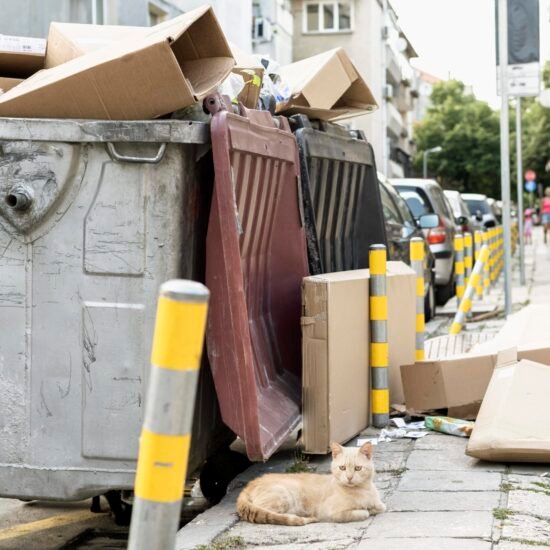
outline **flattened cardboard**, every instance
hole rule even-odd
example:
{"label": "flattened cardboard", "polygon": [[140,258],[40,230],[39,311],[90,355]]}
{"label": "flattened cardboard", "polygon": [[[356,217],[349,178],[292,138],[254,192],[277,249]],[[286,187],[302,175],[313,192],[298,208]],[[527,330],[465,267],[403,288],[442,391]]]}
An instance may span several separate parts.
{"label": "flattened cardboard", "polygon": [[401,367],[401,372],[407,408],[421,411],[448,408],[450,416],[466,418],[475,417],[482,402],[499,355],[511,346],[517,347],[517,357],[524,359],[550,365],[550,343],[544,333],[548,326],[550,308],[546,306],[528,306],[521,312],[510,317],[494,340],[477,346],[470,353],[434,360],[412,363]]}
{"label": "flattened cardboard", "polygon": [[527,360],[519,360],[497,365],[493,373],[466,449],[466,455],[490,461],[523,462],[550,462],[550,409],[548,405],[548,394],[550,386],[550,366]]}
{"label": "flattened cardboard", "polygon": [[0,35],[0,75],[4,77],[24,79],[43,69],[44,65],[46,46],[46,40],[37,38]]}
{"label": "flattened cardboard", "polygon": [[4,93],[23,82],[23,79],[12,78],[8,78],[0,77],[0,93]]}
{"label": "flattened cardboard", "polygon": [[351,61],[343,48],[339,48],[281,67],[280,76],[291,91],[291,96],[288,101],[277,106],[277,112],[286,115],[301,113],[305,114],[314,119],[331,120],[339,120],[375,111],[378,106],[371,91]]}
{"label": "flattened cardboard", "polygon": [[55,67],[42,71],[0,97],[0,116],[109,119],[128,120],[151,119],[189,106],[222,82],[234,65],[232,54],[211,7],[202,7],[155,26],[143,37],[118,40],[109,47],[101,48]]}
{"label": "flattened cardboard", "polygon": [[367,426],[369,410],[369,335],[368,270],[358,270],[308,277],[303,282],[302,352],[303,356],[303,439],[305,452],[315,454],[327,454],[330,441],[346,442]]}

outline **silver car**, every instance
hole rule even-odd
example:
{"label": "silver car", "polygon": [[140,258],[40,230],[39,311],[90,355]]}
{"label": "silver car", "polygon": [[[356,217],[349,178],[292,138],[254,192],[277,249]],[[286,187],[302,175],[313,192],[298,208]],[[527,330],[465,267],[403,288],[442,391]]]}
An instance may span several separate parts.
{"label": "silver car", "polygon": [[453,211],[440,186],[435,180],[421,179],[392,179],[392,183],[406,201],[414,217],[418,220],[422,216],[428,214],[437,214],[439,221],[438,227],[425,230],[426,239],[435,258],[435,279],[438,304],[444,304],[454,295],[454,236],[456,231],[455,218]]}
{"label": "silver car", "polygon": [[495,227],[497,224],[497,220],[486,195],[482,194],[467,193],[463,193],[462,196],[468,207],[472,219],[482,223],[484,228]]}

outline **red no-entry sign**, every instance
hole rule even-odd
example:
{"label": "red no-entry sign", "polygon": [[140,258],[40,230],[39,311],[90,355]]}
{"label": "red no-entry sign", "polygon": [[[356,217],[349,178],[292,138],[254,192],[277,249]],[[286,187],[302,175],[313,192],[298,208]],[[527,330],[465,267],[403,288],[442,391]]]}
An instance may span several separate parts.
{"label": "red no-entry sign", "polygon": [[536,179],[536,173],[532,170],[527,170],[525,173],[525,181],[535,181]]}

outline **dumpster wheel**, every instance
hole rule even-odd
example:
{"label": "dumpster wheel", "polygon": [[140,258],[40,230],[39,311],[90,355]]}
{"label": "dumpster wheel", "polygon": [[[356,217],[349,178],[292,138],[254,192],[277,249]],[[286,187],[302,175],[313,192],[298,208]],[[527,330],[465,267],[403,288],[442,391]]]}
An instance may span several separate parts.
{"label": "dumpster wheel", "polygon": [[200,485],[201,491],[205,498],[213,505],[217,504],[225,495],[230,482],[238,475],[253,464],[245,455],[230,449],[225,449],[212,454],[206,461],[200,473]]}

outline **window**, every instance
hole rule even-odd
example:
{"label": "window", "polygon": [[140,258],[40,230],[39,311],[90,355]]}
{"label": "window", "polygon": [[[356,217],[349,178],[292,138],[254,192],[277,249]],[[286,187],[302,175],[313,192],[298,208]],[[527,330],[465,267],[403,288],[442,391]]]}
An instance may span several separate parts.
{"label": "window", "polygon": [[383,212],[384,218],[386,222],[396,223],[401,225],[403,223],[400,216],[398,211],[394,203],[384,185],[380,184],[380,189]]}
{"label": "window", "polygon": [[346,32],[351,30],[352,24],[352,20],[351,6],[349,1],[342,2],[328,1],[311,2],[307,1],[305,5],[304,28],[304,32],[308,33],[321,32]]}
{"label": "window", "polygon": [[403,198],[397,193],[394,194],[394,199],[401,214],[404,220],[406,225],[410,227],[416,228],[416,224],[412,214],[407,204]]}
{"label": "window", "polygon": [[168,19],[168,14],[163,10],[155,4],[150,2],[148,6],[149,16],[149,22],[151,26],[159,24]]}
{"label": "window", "polygon": [[398,189],[400,194],[406,201],[414,217],[418,219],[423,215],[433,213],[433,210],[428,200],[423,191],[412,188],[407,188],[399,187]]}

